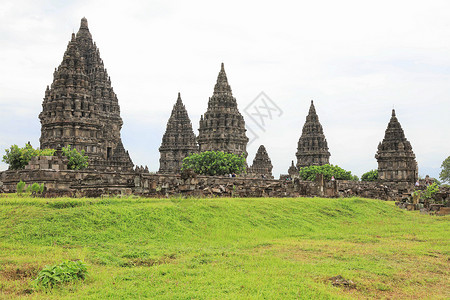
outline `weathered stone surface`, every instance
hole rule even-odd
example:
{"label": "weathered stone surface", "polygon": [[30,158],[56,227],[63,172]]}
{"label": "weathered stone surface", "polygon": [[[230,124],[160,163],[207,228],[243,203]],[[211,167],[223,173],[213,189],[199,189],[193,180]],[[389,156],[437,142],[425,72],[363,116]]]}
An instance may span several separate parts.
{"label": "weathered stone surface", "polygon": [[189,154],[198,152],[198,147],[195,135],[192,128],[192,125],[185,107],[181,99],[180,93],[178,93],[178,98],[174,106],[170,117],[167,124],[166,131],[162,139],[162,143],[159,149],[160,155],[160,164],[159,173],[171,173],[178,174],[181,169],[183,159],[189,155]]}
{"label": "weathered stone surface", "polygon": [[87,25],[87,20],[83,17],[79,31],[76,35],[72,33],[72,38],[68,45],[61,64],[55,71],[52,85],[46,89],[44,100],[42,105],[43,109],[39,116],[42,125],[40,143],[42,149],[70,145],[79,150],[84,150],[89,158],[89,168],[103,170],[131,170],[134,166],[128,154],[123,148],[120,135],[122,121],[117,97],[112,88],[110,78],[104,66],[98,49],[93,41]]}
{"label": "weathered stone surface", "polygon": [[273,166],[272,165],[271,161],[265,148],[264,145],[260,145],[254,158],[252,166],[249,169],[248,173],[253,175],[260,176],[263,178],[273,178],[272,173]]}
{"label": "weathered stone surface", "polygon": [[418,176],[418,169],[414,154],[410,143],[406,138],[402,128],[396,117],[395,111],[393,108],[391,118],[385,133],[384,139],[378,146],[378,150],[375,156],[378,162],[378,179],[382,182],[396,182],[415,183]]}
{"label": "weathered stone surface", "polygon": [[200,117],[198,143],[200,152],[209,151],[221,151],[238,155],[244,154],[247,158],[247,153],[246,149],[248,141],[246,134],[244,118],[240,113],[238,109],[236,99],[233,97],[231,88],[228,82],[223,63],[221,67],[214,90],[213,96],[209,98],[208,107],[206,113]]}
{"label": "weathered stone surface", "polygon": [[309,112],[302,130],[302,134],[298,142],[298,146],[296,155],[297,159],[297,169],[314,165],[322,165],[329,164],[329,159],[330,155],[326,139],[324,133],[314,106],[313,101],[311,101]]}

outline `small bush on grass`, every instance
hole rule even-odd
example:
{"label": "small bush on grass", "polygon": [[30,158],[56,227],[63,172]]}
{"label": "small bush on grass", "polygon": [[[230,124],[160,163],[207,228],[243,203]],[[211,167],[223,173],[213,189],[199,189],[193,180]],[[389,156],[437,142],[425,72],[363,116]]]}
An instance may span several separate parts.
{"label": "small bush on grass", "polygon": [[21,194],[25,191],[24,190],[26,183],[21,180],[20,180],[18,184],[17,182],[16,189],[18,194]]}
{"label": "small bush on grass", "polygon": [[37,277],[34,282],[36,287],[40,288],[49,289],[63,283],[70,282],[86,278],[87,273],[87,269],[85,264],[81,261],[65,261],[60,264],[51,266],[47,266],[39,272]]}

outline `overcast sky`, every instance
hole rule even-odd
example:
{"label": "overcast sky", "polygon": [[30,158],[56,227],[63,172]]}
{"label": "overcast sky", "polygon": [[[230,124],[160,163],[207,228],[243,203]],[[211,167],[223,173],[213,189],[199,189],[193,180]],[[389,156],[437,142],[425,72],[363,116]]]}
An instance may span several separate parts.
{"label": "overcast sky", "polygon": [[[173,105],[179,91],[197,135],[200,115],[205,112],[220,68],[220,62],[224,62],[229,82],[249,129],[248,135],[256,138],[248,147],[250,164],[260,144],[264,144],[272,160],[275,177],[286,172],[295,155],[298,141],[312,99],[327,138],[331,156],[330,161],[359,176],[369,170],[378,168],[375,156],[378,143],[382,141],[393,107],[416,156],[420,175],[438,176],[441,163],[450,153],[450,1],[383,1],[162,1],[40,1],[0,0],[0,154],[13,144],[22,146],[28,141],[39,147],[40,123],[38,118],[46,86],[52,83],[54,69],[60,64],[72,32],[77,32],[83,15],[88,19],[90,31],[103,59],[118,97],[123,121],[122,140],[135,164],[148,166],[152,172],[159,169],[159,146]],[[272,119],[266,118],[262,129],[243,110],[251,111],[260,100],[252,103],[262,91],[278,108]],[[0,163],[0,170],[5,170],[7,165]]]}

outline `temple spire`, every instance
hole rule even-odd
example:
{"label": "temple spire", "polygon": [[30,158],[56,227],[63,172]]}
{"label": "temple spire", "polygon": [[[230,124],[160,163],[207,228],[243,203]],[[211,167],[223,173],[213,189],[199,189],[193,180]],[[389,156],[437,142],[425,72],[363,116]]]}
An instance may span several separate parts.
{"label": "temple spire", "polygon": [[222,63],[212,97],[209,98],[207,111],[200,119],[198,140],[200,152],[209,151],[221,151],[234,154],[247,156],[246,148],[248,141],[246,133],[244,118],[239,111],[236,100],[232,94],[231,88],[228,82],[223,63]]}
{"label": "temple spire", "polygon": [[190,154],[198,152],[198,148],[196,138],[192,128],[192,125],[185,107],[182,102],[180,94],[178,92],[178,97],[171,113],[171,115],[167,123],[166,131],[163,136],[161,145],[159,149],[160,153],[160,164],[159,173],[170,173],[174,174],[179,173],[182,166],[182,160]]}
{"label": "temple spire", "polygon": [[224,63],[221,63],[221,69],[218,75],[217,81],[214,90],[214,94],[218,94],[225,93],[232,95],[232,91],[227,79],[227,76],[224,67]]}
{"label": "temple spire", "polygon": [[253,163],[249,170],[249,173],[252,174],[260,176],[264,178],[270,179],[273,178],[272,173],[273,166],[272,165],[271,161],[265,148],[264,145],[260,145],[253,161]]}
{"label": "temple spire", "polygon": [[395,111],[393,108],[391,117],[387,127],[383,141],[378,146],[378,150],[375,156],[378,162],[378,180],[385,182],[402,182],[415,183],[418,175],[416,159],[410,143],[406,138],[403,130],[396,116]]}
{"label": "temple spire", "polygon": [[314,105],[313,100],[311,100],[311,104],[309,110],[309,115],[316,114],[315,106]]}
{"label": "temple spire", "polygon": [[88,26],[88,22],[86,18],[84,16],[81,20],[80,29],[85,29],[89,30]]}
{"label": "temple spire", "polygon": [[322,165],[329,164],[329,159],[330,155],[327,143],[322,126],[319,121],[318,115],[317,115],[313,101],[312,100],[306,120],[302,130],[302,134],[298,142],[298,146],[296,155],[297,159],[297,168],[300,169],[300,168],[314,165]]}

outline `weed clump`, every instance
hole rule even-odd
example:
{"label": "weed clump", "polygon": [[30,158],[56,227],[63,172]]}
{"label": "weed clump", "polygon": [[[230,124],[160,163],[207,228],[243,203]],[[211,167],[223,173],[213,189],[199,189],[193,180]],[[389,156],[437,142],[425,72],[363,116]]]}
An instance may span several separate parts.
{"label": "weed clump", "polygon": [[85,279],[87,273],[87,269],[85,264],[81,261],[66,261],[59,264],[51,266],[47,266],[42,270],[38,273],[37,277],[34,282],[37,288],[52,288],[60,284],[77,280],[81,279]]}

